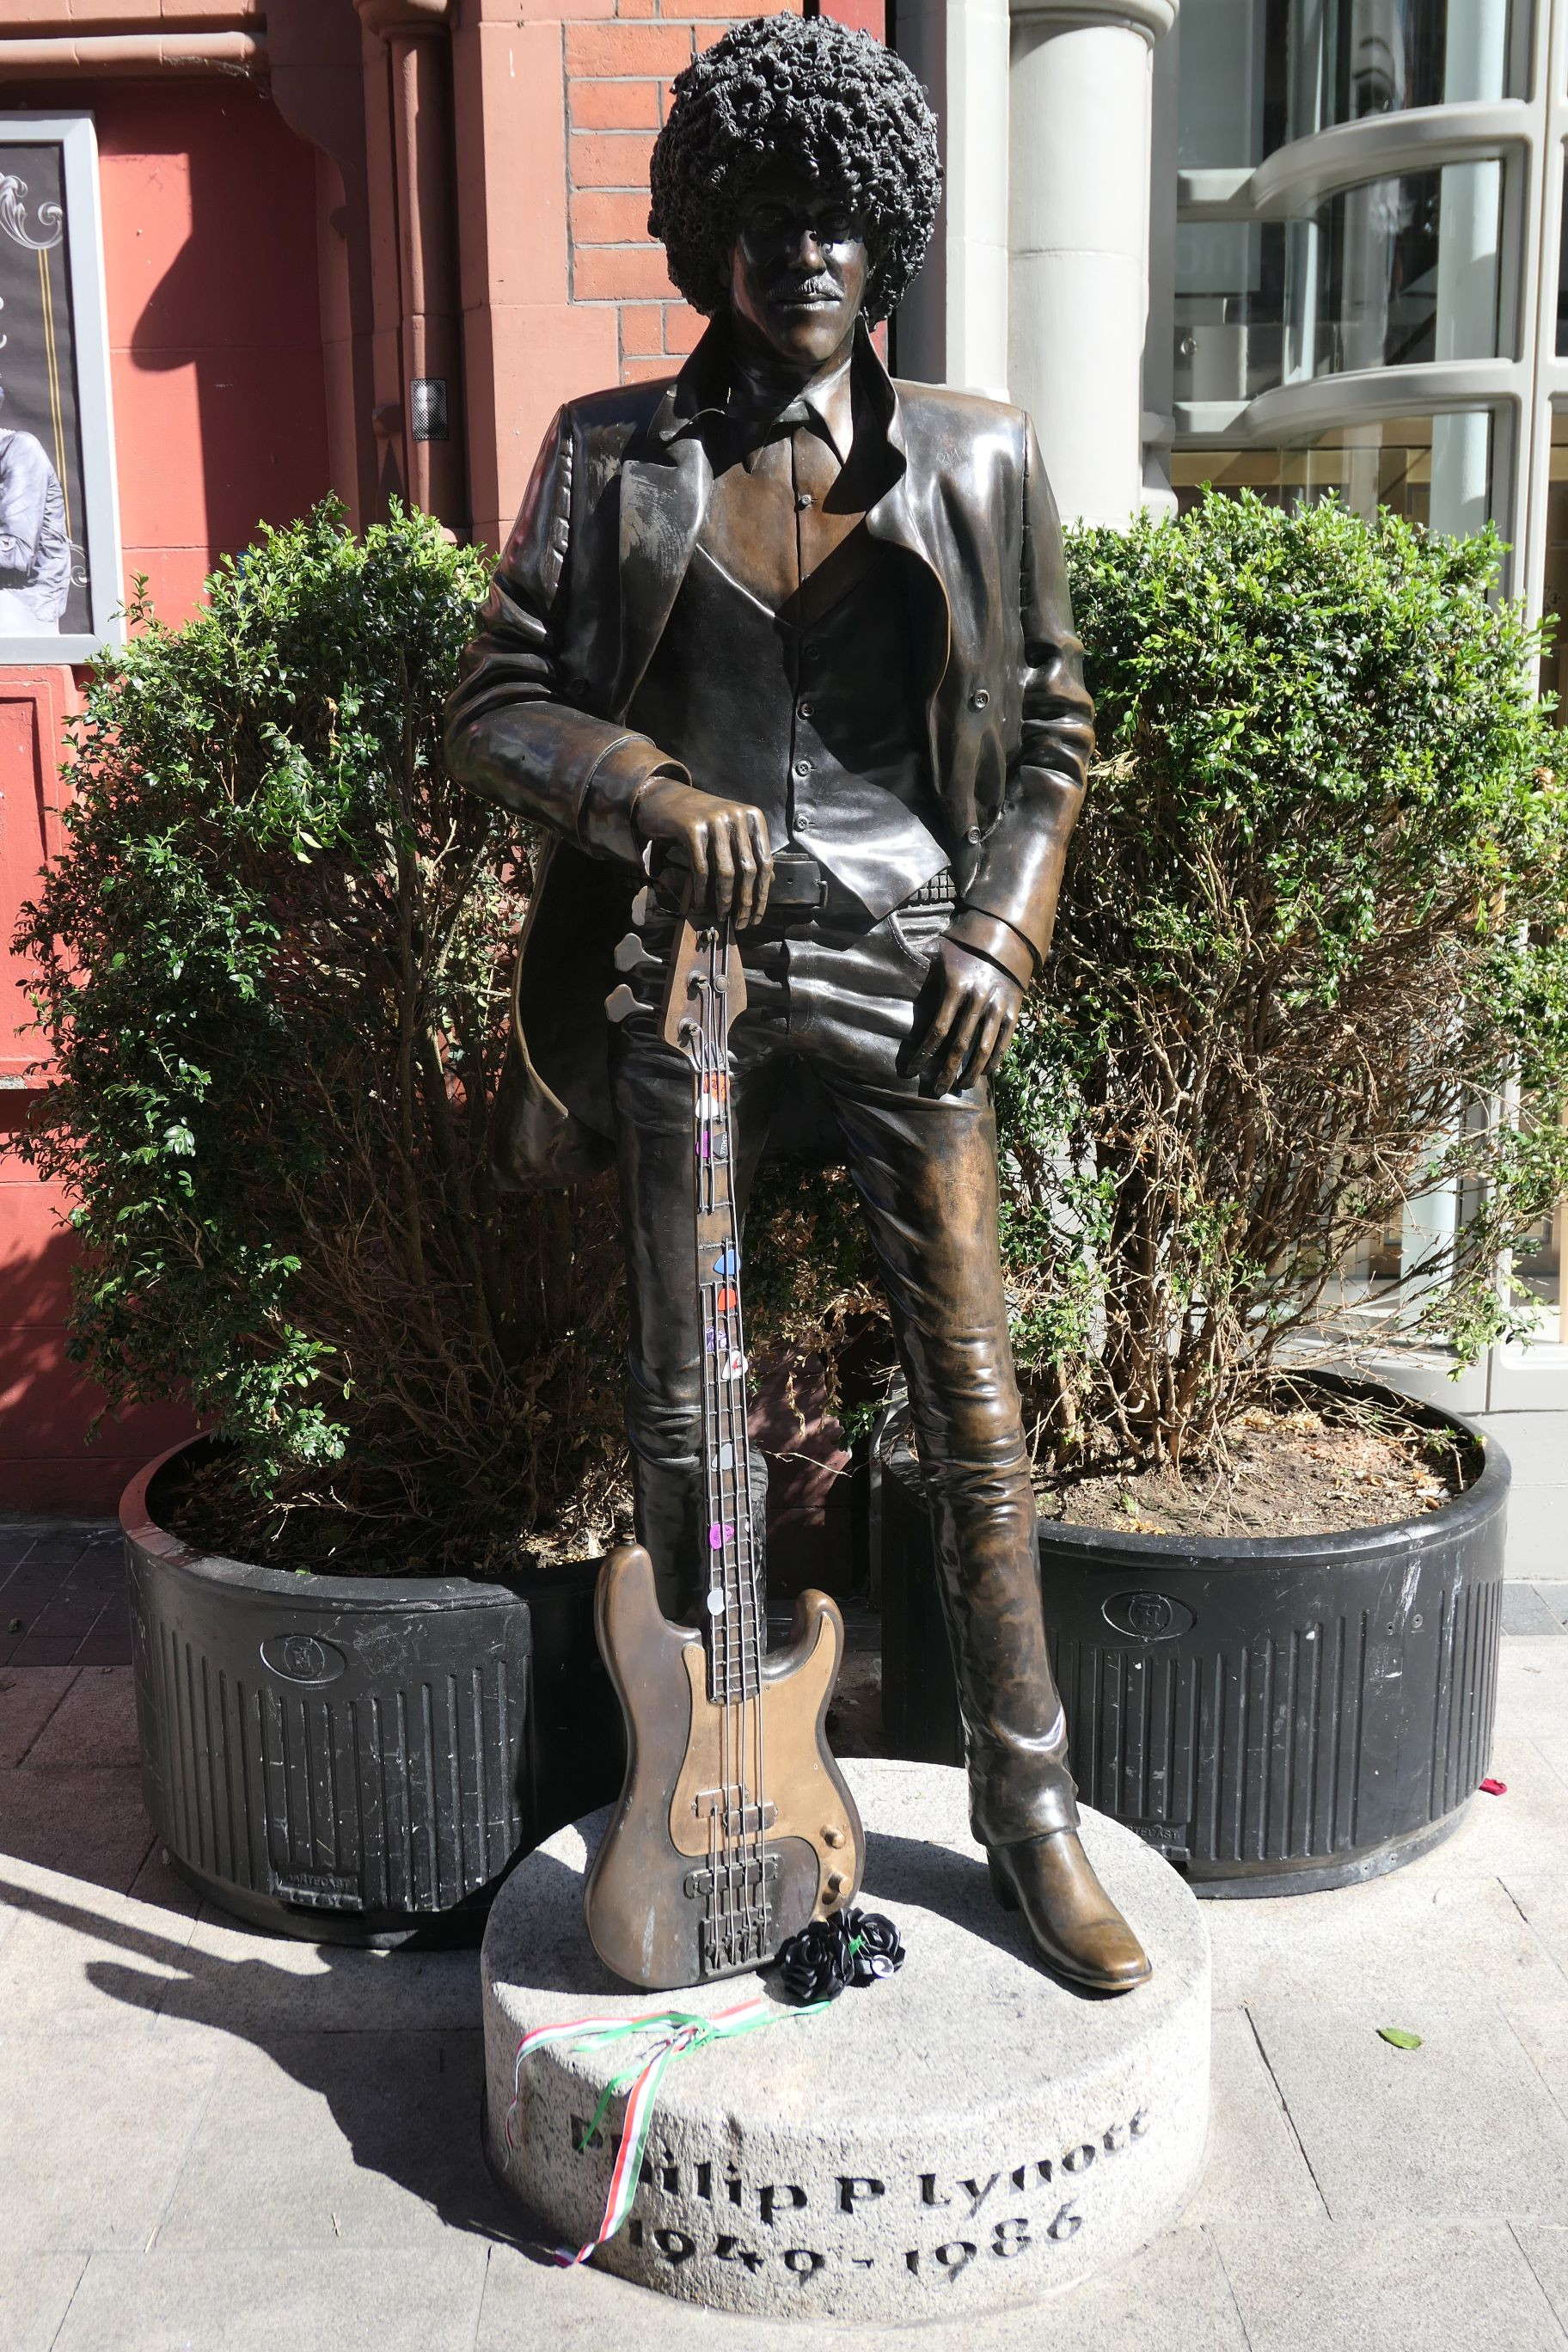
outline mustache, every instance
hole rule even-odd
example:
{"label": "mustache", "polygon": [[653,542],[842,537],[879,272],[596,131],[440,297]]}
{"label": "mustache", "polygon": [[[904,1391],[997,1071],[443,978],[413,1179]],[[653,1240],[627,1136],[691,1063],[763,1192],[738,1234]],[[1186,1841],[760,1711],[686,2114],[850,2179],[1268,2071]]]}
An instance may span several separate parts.
{"label": "mustache", "polygon": [[839,299],[844,291],[840,282],[831,273],[819,271],[808,277],[782,276],[775,280],[773,290],[776,299],[800,300]]}

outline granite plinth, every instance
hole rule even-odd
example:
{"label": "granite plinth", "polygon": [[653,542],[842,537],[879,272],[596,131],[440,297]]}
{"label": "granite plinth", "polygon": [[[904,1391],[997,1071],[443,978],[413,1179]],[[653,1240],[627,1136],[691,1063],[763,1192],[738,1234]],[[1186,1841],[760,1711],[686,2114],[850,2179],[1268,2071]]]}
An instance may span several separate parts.
{"label": "granite plinth", "polygon": [[[894,1917],[909,1953],[900,1974],[803,2020],[778,2003],[779,2022],[743,2039],[704,2046],[666,2073],[630,2220],[595,2261],[661,2293],[742,2313],[910,2322],[1045,2299],[1124,2260],[1174,2219],[1198,2181],[1208,2126],[1211,1962],[1199,1907],[1181,1879],[1129,1830],[1086,1811],[1082,1834],[1095,1866],[1151,1952],[1152,1982],[1111,2000],[1072,1991],[1037,1966],[1020,1923],[994,1903],[981,1851],[970,1839],[963,1774],[926,1765],[860,1760],[845,1768],[868,1832],[864,1905]],[[539,2025],[677,2009],[706,2014],[776,1988],[767,1973],[657,1997],[632,1993],[597,1962],[582,1923],[583,1878],[608,1814],[597,1813],[556,1835],[519,1866],[494,1905],[483,1949],[488,2149],[493,2170],[553,2239],[574,2248],[594,2236],[605,2202],[625,2098],[617,2094],[596,2144],[578,2147],[605,2087],[637,2044],[589,2052],[549,2045],[515,2069],[519,2040]]]}

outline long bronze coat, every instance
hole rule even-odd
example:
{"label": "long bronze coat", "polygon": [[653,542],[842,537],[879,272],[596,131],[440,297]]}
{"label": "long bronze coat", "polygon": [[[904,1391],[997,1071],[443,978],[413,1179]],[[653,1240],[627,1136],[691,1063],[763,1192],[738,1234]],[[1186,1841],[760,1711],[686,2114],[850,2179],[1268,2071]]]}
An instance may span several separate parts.
{"label": "long bronze coat", "polygon": [[[627,818],[633,793],[665,754],[624,720],[678,594],[705,515],[713,477],[695,415],[723,399],[728,366],[722,327],[711,328],[676,381],[614,388],[566,404],[547,436],[446,715],[451,770],[473,788],[543,824],[554,837],[521,944],[511,1057],[497,1114],[497,1171],[518,1184],[563,1182],[604,1158],[609,1128],[602,1001],[616,979],[610,958],[641,877],[641,852]],[[1044,958],[1068,835],[1082,797],[1093,720],[1073,628],[1058,518],[1031,423],[1020,410],[948,389],[890,380],[864,334],[857,346],[858,399],[886,437],[883,485],[866,514],[869,531],[920,560],[921,656],[932,778],[946,819],[960,902],[1007,923]]]}

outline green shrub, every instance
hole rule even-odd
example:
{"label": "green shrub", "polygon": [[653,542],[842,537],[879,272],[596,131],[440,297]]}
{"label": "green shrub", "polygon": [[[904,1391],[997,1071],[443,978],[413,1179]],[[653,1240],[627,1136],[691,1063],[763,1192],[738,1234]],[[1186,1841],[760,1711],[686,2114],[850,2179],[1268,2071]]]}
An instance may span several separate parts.
{"label": "green shrub", "polygon": [[50,868],[17,938],[39,971],[38,1010],[60,1073],[31,1152],[74,1190],[83,1255],[71,1347],[117,1403],[180,1392],[234,1445],[240,1475],[205,1497],[226,1539],[326,1564],[466,1568],[497,1562],[564,1511],[604,1520],[619,1461],[618,1234],[606,1192],[501,1202],[486,1171],[485,1129],[505,1039],[508,951],[530,880],[513,822],[448,782],[441,759],[438,714],[486,581],[481,553],[452,547],[431,520],[400,514],[356,540],[326,506],[288,530],[271,530],[209,582],[207,607],[176,631],[138,611],[139,633],[96,672],[69,750],[67,853]]}
{"label": "green shrub", "polygon": [[[1568,1181],[1568,797],[1556,772],[1563,740],[1532,694],[1538,648],[1515,609],[1494,602],[1496,541],[1436,539],[1385,512],[1367,522],[1331,502],[1285,511],[1212,494],[1181,522],[1075,531],[1068,546],[1075,610],[1098,709],[1100,759],[1070,856],[1054,952],[999,1082],[1005,1235],[1017,1354],[1058,1454],[1093,1431],[1130,1461],[1200,1460],[1292,1331],[1321,1313],[1350,1253],[1437,1181],[1461,1182],[1467,1213],[1457,1239],[1403,1268],[1413,1319],[1469,1359],[1524,1316],[1495,1279],[1500,1254],[1539,1221]],[[832,1299],[795,1290],[798,1325],[826,1328],[864,1296],[851,1277]],[[1536,1115],[1521,1129],[1500,1114],[1513,1081]]]}

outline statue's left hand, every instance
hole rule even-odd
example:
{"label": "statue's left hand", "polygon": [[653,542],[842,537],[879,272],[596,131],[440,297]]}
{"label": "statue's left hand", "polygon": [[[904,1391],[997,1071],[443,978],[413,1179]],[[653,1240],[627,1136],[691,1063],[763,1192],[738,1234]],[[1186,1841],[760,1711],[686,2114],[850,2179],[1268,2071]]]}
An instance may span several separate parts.
{"label": "statue's left hand", "polygon": [[931,1019],[906,1065],[912,1075],[926,1075],[935,1094],[944,1094],[978,1084],[994,1067],[1009,1045],[1023,1005],[1024,991],[1017,982],[987,959],[946,938],[937,949],[924,1001],[935,1000]]}

